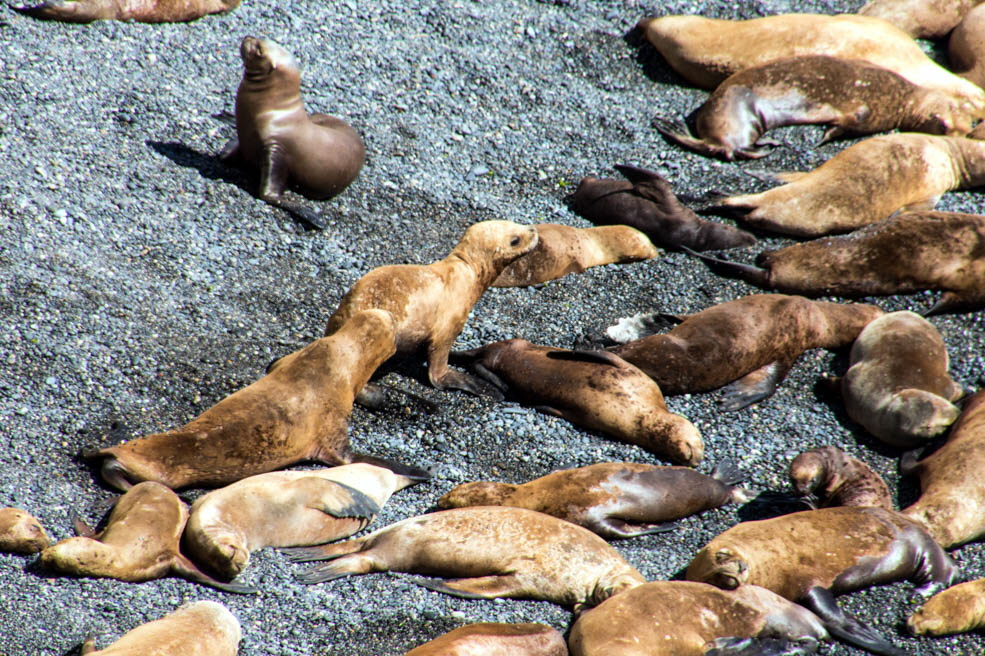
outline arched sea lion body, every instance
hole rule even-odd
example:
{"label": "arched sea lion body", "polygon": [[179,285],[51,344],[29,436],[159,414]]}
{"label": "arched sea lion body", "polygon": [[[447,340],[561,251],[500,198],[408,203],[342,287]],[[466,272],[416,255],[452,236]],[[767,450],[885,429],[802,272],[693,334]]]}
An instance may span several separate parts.
{"label": "arched sea lion body", "polygon": [[971,9],[979,4],[981,0],[871,0],[856,13],[860,15],[883,19],[914,38],[929,38],[934,39],[943,38],[957,26]]}
{"label": "arched sea lion body", "polygon": [[910,616],[907,621],[908,630],[916,635],[942,636],[985,629],[985,579],[978,579],[958,584],[939,592],[924,603],[921,608]]}
{"label": "arched sea lion body", "polygon": [[567,646],[562,635],[552,627],[541,624],[475,623],[457,628],[427,643],[421,645],[404,654],[404,656],[568,656]]}
{"label": "arched sea lion body", "polygon": [[36,553],[50,546],[50,540],[39,521],[30,514],[17,508],[0,508],[0,552],[9,552],[25,554]]}
{"label": "arched sea lion body", "polygon": [[850,506],[880,507],[890,511],[894,510],[889,489],[882,477],[865,463],[834,446],[829,445],[805,451],[792,460],[788,470],[790,482],[796,494],[809,500],[812,506],[819,507]]}
{"label": "arched sea lion body", "polygon": [[952,70],[958,75],[979,86],[985,85],[985,8],[980,4],[967,13],[951,34],[948,43],[948,57]]}
{"label": "arched sea lion body", "polygon": [[642,370],[656,381],[665,395],[710,391],[726,385],[726,408],[738,409],[771,395],[800,355],[810,348],[835,349],[850,343],[867,323],[882,314],[882,310],[871,305],[816,302],[800,297],[775,294],[759,294],[720,304],[686,317],[668,333],[638,339],[609,349]]}
{"label": "arched sea lion body", "polygon": [[16,9],[21,12],[36,18],[74,23],[87,23],[99,20],[114,20],[153,23],[183,22],[192,21],[207,15],[226,13],[239,6],[241,0],[45,0],[40,5]]}
{"label": "arched sea lion body", "polygon": [[291,560],[299,561],[335,559],[330,563],[315,567],[298,577],[303,583],[317,583],[350,575],[381,571],[393,571],[458,578],[447,581],[417,582],[433,590],[460,597],[488,599],[502,597],[545,600],[580,611],[584,607],[596,605],[613,595],[643,583],[644,578],[601,538],[586,529],[545,514],[520,508],[485,506],[446,510],[404,520],[363,537],[335,544],[287,550]]}
{"label": "arched sea lion body", "polygon": [[241,627],[235,616],[221,604],[213,601],[197,601],[183,606],[163,618],[137,626],[111,645],[101,650],[96,650],[93,638],[86,640],[81,652],[85,656],[133,656],[137,654],[145,656],[235,656],[238,652],[238,645],[241,638]]}

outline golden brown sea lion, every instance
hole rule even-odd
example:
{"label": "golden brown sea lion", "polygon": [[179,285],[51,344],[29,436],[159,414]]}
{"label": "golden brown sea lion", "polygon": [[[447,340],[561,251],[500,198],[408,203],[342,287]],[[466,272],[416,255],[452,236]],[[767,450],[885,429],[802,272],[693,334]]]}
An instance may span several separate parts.
{"label": "golden brown sea lion", "polygon": [[0,552],[10,552],[26,554],[36,553],[48,547],[50,543],[49,538],[36,518],[25,511],[15,508],[0,508]]}
{"label": "golden brown sea lion", "polygon": [[568,656],[568,651],[563,636],[554,628],[541,624],[476,623],[457,628],[438,638],[408,651],[404,656]]}
{"label": "golden brown sea lion", "polygon": [[197,601],[183,606],[162,618],[139,626],[127,633],[111,645],[101,650],[96,650],[93,638],[87,640],[81,651],[82,655],[101,656],[217,656],[235,656],[238,652],[238,644],[241,638],[240,624],[233,614],[219,603],[212,601]]}
{"label": "golden brown sea lion", "polygon": [[308,460],[334,465],[350,463],[355,456],[350,451],[347,424],[354,398],[380,364],[395,352],[395,321],[387,311],[375,310],[355,313],[337,332],[277,361],[266,376],[226,398],[178,430],[146,436],[91,453],[88,457],[105,459],[100,470],[105,481],[122,490],[139,481],[155,480],[175,489],[190,486],[222,486],[250,476]]}
{"label": "golden brown sea lion", "polygon": [[907,625],[910,632],[916,635],[942,636],[985,629],[985,579],[978,579],[956,585],[938,593],[925,602],[922,607],[908,618]]}
{"label": "golden brown sea lion", "polygon": [[231,162],[239,158],[260,172],[258,197],[272,205],[282,208],[318,229],[323,229],[326,224],[321,214],[281,197],[289,184],[308,197],[315,199],[328,199],[341,193],[357,176],[362,167],[365,155],[364,143],[358,133],[341,119],[326,114],[307,114],[300,93],[300,70],[293,56],[275,42],[247,35],[241,43],[241,55],[244,65],[244,74],[236,95],[236,117],[237,137],[228,143],[219,155],[220,159]]}
{"label": "golden brown sea lion", "polygon": [[87,23],[98,20],[114,20],[150,23],[183,22],[191,21],[207,15],[225,13],[237,8],[241,0],[45,0],[42,4],[30,7],[14,8],[19,12],[41,19],[77,23]]}
{"label": "golden brown sea lion", "polygon": [[325,335],[331,335],[341,328],[354,314],[363,310],[376,308],[389,311],[396,320],[396,349],[400,355],[426,350],[429,380],[438,389],[460,389],[477,395],[485,391],[469,375],[450,369],[447,361],[452,344],[462,330],[472,307],[508,264],[537,247],[539,239],[536,228],[507,221],[484,221],[470,226],[450,254],[442,260],[428,265],[395,265],[376,268],[365,275],[350,288],[328,321]]}
{"label": "golden brown sea lion", "polygon": [[472,482],[459,485],[438,500],[439,508],[452,508],[483,505],[520,507],[545,513],[585,527],[607,539],[632,537],[665,531],[674,527],[661,524],[733,502],[744,503],[750,499],[749,491],[734,485],[744,478],[733,464],[724,461],[708,476],[684,467],[668,467],[634,463],[604,463],[558,471],[520,485],[490,482]]}
{"label": "golden brown sea lion", "polygon": [[796,494],[806,499],[814,507],[851,506],[871,506],[894,510],[889,489],[882,477],[865,463],[834,446],[829,445],[804,451],[793,459],[788,469],[789,479]]}
{"label": "golden brown sea lion", "polygon": [[941,38],[947,36],[981,0],[871,0],[859,10],[857,14],[883,19],[915,38]]}
{"label": "golden brown sea lion", "polygon": [[285,547],[321,544],[349,536],[368,525],[393,493],[418,481],[381,467],[359,463],[318,470],[272,472],[250,477],[200,497],[192,506],[184,537],[189,555],[227,579],[234,579],[247,566],[250,552],[266,547]]}
{"label": "golden brown sea lion", "polygon": [[324,546],[284,550],[294,562],[335,559],[330,563],[314,567],[298,577],[302,583],[317,583],[351,575],[380,571],[393,571],[458,578],[447,581],[416,581],[427,588],[463,598],[488,599],[502,597],[545,600],[580,611],[644,582],[643,576],[601,538],[586,529],[545,514],[520,508],[490,506],[446,510],[401,521],[360,538]]}
{"label": "golden brown sea lion", "polygon": [[720,304],[693,315],[675,318],[683,321],[668,333],[649,336],[608,349],[642,370],[656,381],[665,395],[710,391],[728,384],[723,399],[726,409],[736,410],[770,396],[802,353],[811,348],[835,349],[851,343],[866,324],[884,312],[872,305],[817,302],[800,297],[775,294],[759,294]]}
{"label": "golden brown sea lion", "polygon": [[948,57],[952,68],[955,73],[979,86],[985,85],[985,7],[978,5],[969,12],[952,32],[948,42]]}
{"label": "golden brown sea lion", "polygon": [[119,499],[112,510],[104,530],[97,534],[79,520],[76,524],[77,531],[88,535],[65,539],[43,550],[40,557],[40,566],[49,572],[86,577],[105,577],[130,582],[143,582],[173,575],[230,592],[251,593],[256,591],[246,586],[220,582],[207,575],[180,552],[179,542],[188,517],[188,508],[172,490],[156,482],[145,482],[136,485]]}
{"label": "golden brown sea lion", "polygon": [[622,441],[637,445],[671,462],[694,466],[703,459],[704,449],[703,441],[697,428],[684,417],[669,412],[659,386],[643,372],[616,355],[602,351],[575,351],[535,345],[522,338],[497,342],[477,349],[455,353],[456,357],[468,358],[474,371],[502,391],[543,412],[563,418],[577,425],[601,432]]}

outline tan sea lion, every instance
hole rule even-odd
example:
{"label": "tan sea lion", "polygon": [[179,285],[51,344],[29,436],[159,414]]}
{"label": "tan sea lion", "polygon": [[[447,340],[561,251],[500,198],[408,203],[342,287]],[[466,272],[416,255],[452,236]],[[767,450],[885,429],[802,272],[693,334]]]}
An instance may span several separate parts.
{"label": "tan sea lion", "polygon": [[0,552],[10,552],[26,554],[36,553],[48,547],[50,543],[49,538],[37,519],[25,511],[15,508],[0,508]]}
{"label": "tan sea lion", "polygon": [[813,507],[853,506],[871,506],[894,510],[889,489],[882,477],[865,463],[834,446],[829,445],[804,451],[793,459],[788,469],[789,479],[796,494],[808,500]]}
{"label": "tan sea lion", "polygon": [[99,20],[114,20],[150,23],[184,22],[192,21],[207,15],[226,13],[239,6],[241,0],[44,0],[40,5],[28,7],[15,8],[16,11],[41,19],[75,23],[87,23]]}
{"label": "tan sea lion", "polygon": [[451,631],[446,634],[406,652],[404,656],[568,656],[568,651],[563,636],[554,628],[541,624],[476,623],[460,627]]}
{"label": "tan sea lion", "polygon": [[765,132],[778,127],[807,124],[831,124],[820,143],[846,136],[864,135],[896,129],[940,135],[963,136],[971,130],[973,118],[978,115],[972,106],[938,90],[921,87],[888,70],[861,60],[843,60],[822,54],[776,60],[738,72],[723,81],[694,115],[697,139],[670,121],[656,118],[654,125],[668,139],[700,154],[725,160],[758,158],[766,156],[775,142],[758,141]]}
{"label": "tan sea lion", "polygon": [[197,566],[180,552],[179,542],[188,517],[188,508],[172,490],[156,482],[143,482],[135,486],[120,498],[114,506],[104,530],[97,534],[81,521],[76,521],[76,529],[82,536],[65,539],[43,550],[39,559],[42,569],[55,573],[86,577],[105,577],[130,582],[142,582],[170,576],[180,577],[229,592],[252,593],[254,589],[246,586],[219,582],[201,571]]}
{"label": "tan sea lion", "polygon": [[480,395],[484,390],[471,376],[448,368],[448,356],[452,345],[464,326],[471,308],[508,265],[537,246],[539,239],[536,228],[507,221],[484,221],[470,226],[450,254],[442,260],[428,265],[396,265],[379,267],[366,274],[349,289],[328,321],[325,334],[332,335],[355,314],[363,310],[375,308],[390,311],[396,320],[396,346],[398,355],[425,350],[427,357],[429,381],[438,389],[459,389]]}
{"label": "tan sea lion", "polygon": [[684,417],[669,412],[659,386],[642,371],[614,354],[602,351],[575,351],[535,345],[522,338],[497,342],[477,349],[455,353],[456,357],[467,358],[473,370],[500,390],[543,412],[563,418],[577,425],[601,432],[622,441],[637,445],[671,462],[694,466],[703,459],[704,445],[698,429]]}
{"label": "tan sea lion", "polygon": [[464,598],[487,599],[502,597],[546,600],[579,611],[644,582],[643,576],[601,538],[586,529],[545,514],[521,508],[488,506],[446,510],[404,520],[378,530],[364,537],[329,545],[285,550],[293,561],[330,560],[334,562],[312,568],[297,578],[304,583],[317,583],[351,575],[380,571],[392,571],[459,578],[447,581],[416,581],[429,589]]}
{"label": "tan sea lion", "polygon": [[751,498],[749,491],[734,485],[744,478],[733,463],[723,462],[708,476],[684,467],[670,467],[633,463],[603,463],[555,472],[520,485],[490,482],[470,482],[459,485],[438,500],[439,508],[456,508],[481,505],[521,507],[552,515],[584,527],[607,539],[633,537],[672,529],[664,523],[734,502],[742,504]]}
{"label": "tan sea lion", "polygon": [[157,481],[176,489],[189,486],[218,487],[254,475],[308,460],[334,465],[350,463],[355,458],[374,461],[366,456],[355,456],[350,450],[347,425],[354,398],[380,364],[395,352],[395,321],[387,311],[371,310],[354,314],[337,332],[277,361],[263,378],[229,396],[178,430],[146,436],[88,454],[89,458],[104,459],[100,470],[105,481],[122,490],[144,479]]}
{"label": "tan sea lion", "polygon": [[628,165],[615,165],[616,169],[626,177],[627,181],[589,177],[583,178],[575,192],[568,199],[568,204],[573,211],[592,223],[606,225],[628,225],[642,231],[656,246],[678,251],[685,246],[697,251],[726,249],[750,245],[757,241],[752,234],[729,225],[701,219],[674,195],[669,183],[659,173]]}
{"label": "tan sea lion", "polygon": [[571,273],[582,273],[588,268],[612,263],[621,264],[650,259],[657,256],[658,252],[646,235],[634,228],[623,225],[588,228],[581,229],[559,224],[540,224],[535,227],[539,236],[538,247],[509,264],[490,286],[499,288],[529,286],[553,280]]}
{"label": "tan sea lion", "polygon": [[200,497],[193,504],[183,538],[190,556],[227,579],[234,579],[247,566],[250,552],[266,547],[306,546],[325,543],[349,536],[368,525],[393,493],[419,481],[370,464],[357,463],[321,470],[271,472],[250,477]]}
{"label": "tan sea lion", "polygon": [[871,0],[859,10],[857,14],[883,19],[915,38],[930,38],[935,39],[944,37],[955,28],[972,8],[979,4],[981,0]]}
{"label": "tan sea lion", "polygon": [[915,635],[941,636],[974,631],[985,628],[985,579],[978,579],[956,585],[938,593],[925,602],[922,607],[908,618],[907,625],[910,632]]}
{"label": "tan sea lion", "polygon": [[817,302],[800,297],[775,294],[758,294],[720,304],[693,315],[673,318],[682,322],[667,333],[645,337],[608,349],[642,370],[656,382],[665,395],[710,391],[726,385],[723,401],[726,409],[737,410],[770,396],[802,353],[811,348],[835,349],[851,343],[866,324],[884,312],[872,305]]}
{"label": "tan sea lion", "polygon": [[238,652],[238,644],[241,638],[240,624],[234,615],[222,605],[213,601],[199,601],[186,604],[162,618],[139,626],[127,633],[111,645],[101,650],[96,650],[93,638],[88,639],[82,648],[82,655],[101,656],[134,656],[138,654],[145,656],[235,656]]}
{"label": "tan sea lion", "polygon": [[260,172],[258,197],[272,205],[284,209],[317,229],[323,229],[327,224],[321,214],[281,197],[288,185],[294,186],[307,197],[320,200],[337,196],[358,176],[365,158],[365,147],[359,134],[343,120],[327,114],[307,114],[300,93],[300,70],[294,57],[282,47],[269,40],[248,36],[242,40],[240,51],[244,66],[244,74],[236,95],[236,118],[237,136],[225,146],[219,156],[224,161],[232,162],[240,158]]}
{"label": "tan sea lion", "polygon": [[948,58],[953,71],[960,76],[981,87],[985,84],[985,8],[975,3],[977,6],[969,11],[951,34],[948,43]]}

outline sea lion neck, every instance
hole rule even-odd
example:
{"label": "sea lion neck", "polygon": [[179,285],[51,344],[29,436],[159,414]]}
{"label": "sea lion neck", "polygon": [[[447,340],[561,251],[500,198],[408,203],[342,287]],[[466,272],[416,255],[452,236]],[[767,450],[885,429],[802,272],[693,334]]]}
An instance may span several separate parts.
{"label": "sea lion neck", "polygon": [[487,257],[474,257],[467,248],[458,246],[442,261],[449,265],[451,271],[466,275],[470,274],[481,285],[479,293],[491,285],[501,272],[502,266],[498,266]]}

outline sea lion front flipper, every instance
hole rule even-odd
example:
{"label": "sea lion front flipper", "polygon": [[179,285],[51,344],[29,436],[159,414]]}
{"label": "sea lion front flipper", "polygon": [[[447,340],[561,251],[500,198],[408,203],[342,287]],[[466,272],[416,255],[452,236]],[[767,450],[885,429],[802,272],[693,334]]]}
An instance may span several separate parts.
{"label": "sea lion front flipper", "polygon": [[800,603],[816,614],[823,622],[827,630],[834,636],[848,643],[882,656],[906,656],[907,652],[892,645],[887,639],[872,628],[845,614],[839,606],[830,591],[819,586],[815,586],[809,590]]}
{"label": "sea lion front flipper", "polygon": [[849,132],[842,127],[838,126],[833,126],[826,130],[821,140],[816,145],[819,147],[836,140],[840,140],[849,136]]}
{"label": "sea lion front flipper", "polygon": [[494,397],[497,401],[503,401],[506,395],[509,391],[509,386],[496,374],[479,362],[474,362],[472,366],[473,371],[496,388],[501,393],[498,398]]}
{"label": "sea lion front flipper", "polygon": [[980,308],[984,304],[969,302],[969,300],[954,292],[946,290],[932,307],[921,314],[926,317],[942,314],[956,312],[974,311]]}
{"label": "sea lion front flipper", "polygon": [[373,465],[388,469],[395,474],[420,482],[430,480],[432,476],[431,472],[425,469],[390,459],[368,454],[356,453],[351,456],[350,463],[364,463]]}
{"label": "sea lion front flipper", "polygon": [[587,528],[605,538],[610,539],[614,538],[623,539],[672,531],[678,528],[678,522],[634,524],[614,517],[605,517]]}
{"label": "sea lion front flipper", "polygon": [[97,534],[96,530],[78,516],[73,517],[73,527],[77,536],[95,539]]}
{"label": "sea lion front flipper", "polygon": [[557,351],[548,351],[545,356],[549,359],[583,362],[588,362],[618,367],[624,367],[626,363],[623,359],[611,352],[602,350],[561,350]]}
{"label": "sea lion front flipper", "polygon": [[190,581],[208,586],[228,592],[240,594],[254,594],[258,592],[256,588],[242,584],[221,582],[209,576],[203,572],[193,563],[179,552],[174,559],[171,570],[173,574]]}
{"label": "sea lion front flipper", "polygon": [[932,197],[903,206],[898,211],[899,213],[921,211],[933,211],[941,197],[941,195],[937,195]]}
{"label": "sea lion front flipper", "polygon": [[737,411],[772,395],[775,391],[778,384],[785,378],[791,367],[792,363],[786,363],[779,361],[775,361],[750,373],[722,388],[723,394],[719,401],[723,409],[727,411]]}
{"label": "sea lion front flipper", "polygon": [[702,260],[712,272],[730,278],[740,279],[765,289],[772,289],[769,271],[755,266],[732,262],[697,252],[682,245],[681,249],[687,254]]}
{"label": "sea lion front flipper", "polygon": [[763,638],[751,637],[747,638],[731,637],[722,637],[706,644],[704,656],[802,656],[816,653],[819,647],[819,642],[812,638],[805,638],[798,640],[792,640],[784,638]]}
{"label": "sea lion front flipper", "polygon": [[95,638],[93,634],[89,634],[86,638],[82,645],[80,649],[80,655],[84,656],[93,652],[96,651],[95,642]]}
{"label": "sea lion front flipper", "polygon": [[299,490],[311,495],[311,501],[307,506],[333,517],[341,519],[350,518],[364,520],[363,527],[371,521],[380,511],[380,507],[375,501],[359,490],[339,482],[313,476],[300,479],[295,482]]}
{"label": "sea lion front flipper", "polygon": [[567,419],[562,411],[547,405],[540,405],[536,406],[533,406],[534,410],[542,413],[547,415],[557,417],[563,419]]}
{"label": "sea lion front flipper", "polygon": [[774,179],[785,183],[790,183],[798,181],[808,175],[808,172],[789,171],[791,172],[781,172],[770,174]]}
{"label": "sea lion front flipper", "polygon": [[416,579],[412,582],[428,589],[457,597],[469,599],[491,599],[511,596],[520,593],[522,589],[515,575],[495,575],[447,580],[431,579]]}
{"label": "sea lion front flipper", "polygon": [[284,154],[277,142],[269,142],[264,144],[261,165],[261,178],[258,196],[267,203],[288,212],[305,223],[318,230],[324,230],[327,226],[323,217],[319,213],[304,207],[297,203],[283,199],[282,195],[287,186],[289,170]]}
{"label": "sea lion front flipper", "polygon": [[617,164],[613,167],[629,181],[634,184],[638,184],[651,183],[655,181],[667,182],[660,174],[654,171],[632,165],[624,164]]}

